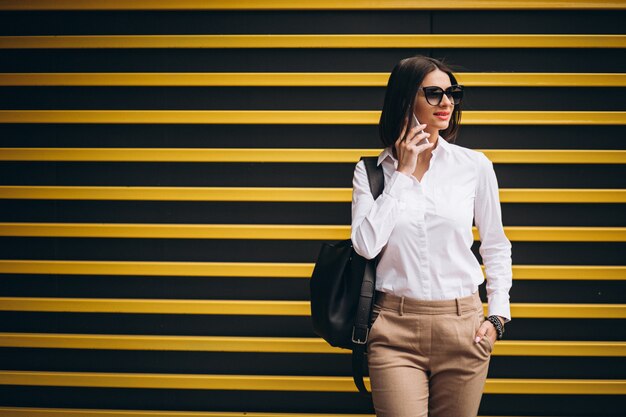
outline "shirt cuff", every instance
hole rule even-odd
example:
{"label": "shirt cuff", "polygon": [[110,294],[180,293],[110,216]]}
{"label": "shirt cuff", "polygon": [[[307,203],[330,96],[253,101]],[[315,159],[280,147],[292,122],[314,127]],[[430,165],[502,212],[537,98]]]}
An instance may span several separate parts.
{"label": "shirt cuff", "polygon": [[504,322],[507,323],[511,320],[510,305],[509,300],[507,294],[493,294],[488,300],[488,312],[487,316],[496,315],[504,318]]}
{"label": "shirt cuff", "polygon": [[389,181],[389,184],[386,184],[384,188],[384,192],[390,196],[397,199],[401,196],[403,192],[411,188],[413,184],[412,178],[404,174],[399,171],[395,171],[392,175]]}

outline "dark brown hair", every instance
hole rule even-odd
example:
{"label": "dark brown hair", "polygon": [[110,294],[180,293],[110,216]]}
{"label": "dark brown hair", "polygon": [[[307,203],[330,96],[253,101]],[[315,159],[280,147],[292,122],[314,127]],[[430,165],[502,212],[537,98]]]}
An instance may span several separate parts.
{"label": "dark brown hair", "polygon": [[[404,120],[413,112],[415,99],[418,88],[427,74],[438,69],[448,74],[452,85],[458,84],[450,66],[437,59],[420,55],[403,59],[396,64],[389,78],[385,95],[384,102],[379,124],[379,132],[380,138],[385,147],[394,145],[400,134]],[[449,142],[454,142],[459,129],[462,111],[461,104],[454,106],[448,128],[438,133]]]}

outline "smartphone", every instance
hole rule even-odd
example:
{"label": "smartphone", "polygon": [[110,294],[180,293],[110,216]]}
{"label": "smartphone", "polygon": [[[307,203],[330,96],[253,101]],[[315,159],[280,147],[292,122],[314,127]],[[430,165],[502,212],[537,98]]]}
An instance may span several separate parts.
{"label": "smartphone", "polygon": [[[409,126],[409,130],[420,124],[414,113],[412,113],[412,120]],[[417,145],[428,144],[429,142],[427,138],[423,138]],[[424,132],[423,131],[423,130],[419,132],[420,133]]]}

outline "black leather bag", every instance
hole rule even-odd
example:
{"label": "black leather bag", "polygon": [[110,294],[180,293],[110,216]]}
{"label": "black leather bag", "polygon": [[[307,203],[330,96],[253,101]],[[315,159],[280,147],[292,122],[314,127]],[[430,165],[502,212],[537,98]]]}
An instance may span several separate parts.
{"label": "black leather bag", "polygon": [[[323,243],[310,281],[311,314],[313,327],[316,334],[333,346],[352,350],[353,373],[354,381],[360,392],[368,394],[363,382],[364,357],[370,326],[370,318],[374,299],[376,266],[378,258],[367,260],[354,251],[351,240],[347,239],[336,243]],[[377,157],[363,157],[372,194],[375,200],[382,192],[384,185],[382,166],[377,166]]]}

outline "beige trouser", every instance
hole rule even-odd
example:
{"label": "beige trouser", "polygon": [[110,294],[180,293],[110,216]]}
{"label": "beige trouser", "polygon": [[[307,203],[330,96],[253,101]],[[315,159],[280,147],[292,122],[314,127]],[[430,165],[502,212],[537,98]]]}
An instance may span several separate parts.
{"label": "beige trouser", "polygon": [[488,337],[483,337],[479,343],[474,343],[474,336],[484,318],[482,303],[477,292],[471,296],[449,300],[435,301],[423,301],[377,292],[368,344],[368,361],[373,401],[377,417],[476,417],[480,403],[493,347]]}

